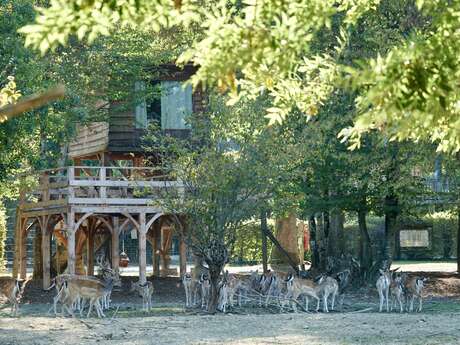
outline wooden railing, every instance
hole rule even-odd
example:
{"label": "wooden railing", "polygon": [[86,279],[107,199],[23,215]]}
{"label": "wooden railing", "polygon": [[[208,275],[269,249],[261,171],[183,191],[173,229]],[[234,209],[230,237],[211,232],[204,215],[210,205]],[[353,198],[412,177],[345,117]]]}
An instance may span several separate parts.
{"label": "wooden railing", "polygon": [[147,205],[152,204],[153,200],[159,198],[162,193],[172,188],[176,190],[183,188],[179,181],[173,179],[170,174],[159,168],[115,167],[73,166],[63,168],[45,170],[37,173],[38,187],[22,193],[21,205],[24,210],[57,207],[69,204],[94,205]]}

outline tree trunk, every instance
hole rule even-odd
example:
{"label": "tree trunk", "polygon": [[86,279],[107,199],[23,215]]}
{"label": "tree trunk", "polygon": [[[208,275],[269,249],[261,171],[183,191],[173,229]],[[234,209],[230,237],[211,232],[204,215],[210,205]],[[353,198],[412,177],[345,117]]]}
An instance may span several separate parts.
{"label": "tree trunk", "polygon": [[211,288],[211,292],[209,301],[208,306],[208,312],[212,314],[216,312],[219,300],[219,282],[220,274],[223,268],[223,264],[222,266],[218,265],[209,265],[209,269]]}
{"label": "tree trunk", "polygon": [[385,234],[383,256],[381,266],[384,268],[389,268],[391,265],[393,260],[393,256],[395,252],[395,234],[397,225],[398,207],[398,201],[396,197],[392,196],[387,196],[385,199]]}
{"label": "tree trunk", "polygon": [[338,209],[331,210],[330,219],[330,226],[328,240],[327,255],[335,262],[337,262],[345,251],[344,234],[344,216],[342,211]]}
{"label": "tree trunk", "polygon": [[[276,239],[284,250],[288,253],[289,257],[294,261],[294,264],[298,266],[302,261],[300,256],[299,243],[299,238],[296,215],[294,213],[290,213],[287,217],[276,219],[276,222],[275,226],[276,230],[275,235]],[[286,265],[290,264],[286,259],[286,257],[275,245],[272,250],[271,260],[272,264],[277,264]]]}
{"label": "tree trunk", "polygon": [[261,228],[262,248],[262,257],[263,269],[264,273],[268,271],[268,263],[267,242],[267,232],[268,228],[267,223],[267,215],[265,211],[261,211]]}
{"label": "tree trunk", "polygon": [[310,243],[311,257],[311,270],[315,270],[319,269],[319,253],[317,241],[317,228],[315,219],[314,215],[312,215],[309,220]]}
{"label": "tree trunk", "polygon": [[359,256],[361,269],[361,273],[364,277],[367,274],[372,266],[372,251],[369,233],[368,232],[366,220],[366,211],[362,209],[358,211],[358,222],[360,234],[359,249]]}

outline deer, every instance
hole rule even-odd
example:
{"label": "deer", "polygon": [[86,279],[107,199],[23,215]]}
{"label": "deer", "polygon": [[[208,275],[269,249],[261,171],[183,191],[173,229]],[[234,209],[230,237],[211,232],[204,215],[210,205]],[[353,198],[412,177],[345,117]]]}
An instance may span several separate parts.
{"label": "deer", "polygon": [[328,305],[328,299],[331,294],[331,310],[334,310],[335,299],[337,295],[339,290],[339,286],[337,280],[329,276],[322,274],[317,281],[317,286],[316,288],[317,294],[322,295],[323,303],[323,312],[329,312]]}
{"label": "deer", "polygon": [[189,273],[185,273],[182,277],[181,281],[184,287],[186,299],[186,303],[185,304],[186,308],[191,306],[193,305],[192,300],[192,296],[194,292],[195,288],[196,281],[194,281],[191,274]]}
{"label": "deer", "polygon": [[199,278],[198,284],[200,288],[201,296],[201,307],[203,308],[207,308],[208,306],[209,299],[210,295],[210,289],[211,285],[210,282],[209,275],[205,273],[204,273],[200,275],[200,280]]}
{"label": "deer", "polygon": [[[259,288],[258,290],[262,296],[265,296],[265,307],[269,306],[268,305],[269,299],[274,297],[279,299],[281,291],[281,282],[279,277],[272,271],[268,271],[263,274],[260,278],[259,283]],[[261,305],[261,299],[259,299],[259,305]]]}
{"label": "deer", "polygon": [[137,291],[142,297],[143,302],[142,303],[142,309],[145,311],[149,311],[152,307],[152,297],[154,290],[153,283],[149,281],[146,281],[146,282],[142,284],[139,282],[131,282],[130,292]]}
{"label": "deer", "polygon": [[380,277],[377,279],[376,286],[379,296],[379,312],[382,312],[384,304],[386,300],[386,309],[388,313],[389,311],[389,291],[391,280],[391,273],[388,269],[386,270],[379,269]]}
{"label": "deer", "polygon": [[403,306],[403,301],[404,293],[402,276],[398,274],[391,280],[389,288],[390,293],[392,301],[391,302],[390,311],[392,311],[394,306],[396,305],[396,302],[398,302],[400,307],[400,312],[402,313],[404,309]]}
{"label": "deer", "polygon": [[[29,280],[24,280],[26,281],[16,279],[11,277],[0,277],[0,295],[4,295],[7,299],[11,306],[11,312],[12,316],[17,316],[19,309],[19,303],[24,293],[25,287]],[[22,282],[22,286],[20,285]]]}
{"label": "deer", "polygon": [[226,308],[228,304],[229,298],[229,289],[228,276],[228,272],[227,270],[224,274],[222,281],[219,283],[218,288],[218,304],[217,309],[224,313],[226,312]]}
{"label": "deer", "polygon": [[[425,284],[428,280],[425,276],[425,278],[416,277],[408,278],[404,284],[404,288],[406,292],[407,304],[407,310],[413,313],[414,301],[416,297],[419,301],[419,306],[417,310],[418,312],[422,312],[422,292]],[[410,301],[410,307],[409,304],[409,299]]]}
{"label": "deer", "polygon": [[[95,281],[91,280],[71,278],[66,281],[64,285],[67,291],[67,295],[66,300],[70,306],[73,306],[76,299],[81,297],[90,301],[89,309],[87,315],[88,318],[91,313],[93,306],[95,307],[97,314],[99,318],[105,317],[100,301],[112,290],[113,286],[113,281],[110,280],[105,284],[99,281]],[[80,310],[80,314],[83,312]]]}
{"label": "deer", "polygon": [[290,300],[292,309],[297,313],[297,300],[300,295],[304,296],[305,300],[305,311],[309,311],[309,297],[315,298],[317,302],[316,311],[319,311],[320,303],[319,290],[317,284],[310,280],[302,279],[296,279],[293,274],[289,274],[287,278],[284,280],[285,286],[285,293],[282,299],[281,307],[284,307],[285,303]]}
{"label": "deer", "polygon": [[96,277],[80,275],[62,274],[54,278],[51,286],[46,290],[50,290],[55,286],[57,293],[53,300],[53,305],[48,312],[49,314],[53,308],[56,316],[57,316],[57,304],[60,303],[62,304],[61,314],[65,313],[64,312],[64,308],[68,310],[71,308],[72,310],[76,309],[82,312],[84,307],[85,296],[73,296],[72,301],[72,305],[68,306],[68,299],[67,282],[71,280],[82,281],[90,281],[94,283],[100,284],[103,286],[111,285],[110,289],[107,289],[102,297],[101,301],[101,305],[103,309],[108,309],[110,304],[110,297],[112,289],[115,284],[113,279],[109,278],[103,281]]}
{"label": "deer", "polygon": [[348,269],[344,270],[335,274],[335,279],[337,280],[339,289],[338,294],[340,298],[340,310],[343,311],[343,304],[345,296],[345,291],[350,287],[351,277],[351,271]]}

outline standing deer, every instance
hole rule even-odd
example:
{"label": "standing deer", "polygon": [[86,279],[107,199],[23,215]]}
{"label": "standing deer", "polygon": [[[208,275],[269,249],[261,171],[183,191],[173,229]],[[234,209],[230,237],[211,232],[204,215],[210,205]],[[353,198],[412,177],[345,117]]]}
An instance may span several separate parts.
{"label": "standing deer", "polygon": [[[426,282],[428,280],[427,278],[413,277],[408,279],[405,283],[404,287],[406,292],[407,304],[407,308],[409,312],[413,312],[414,301],[416,297],[419,301],[419,306],[417,310],[418,312],[422,312],[422,292]],[[409,304],[409,299],[410,301],[410,307]]]}
{"label": "standing deer", "polygon": [[383,307],[385,300],[386,302],[386,309],[388,313],[389,311],[389,291],[391,280],[391,273],[388,269],[386,270],[379,269],[380,275],[376,283],[376,287],[379,295],[380,306],[379,304],[379,312],[382,312]]}
{"label": "standing deer", "polygon": [[146,281],[143,285],[139,282],[133,283],[135,282],[131,282],[130,292],[136,291],[142,296],[143,302],[143,310],[145,311],[149,311],[152,307],[152,297],[154,290],[153,283],[149,281]]}
{"label": "standing deer", "polygon": [[[23,295],[25,287],[28,281],[29,280],[23,281],[9,277],[0,277],[0,295],[4,295],[7,299],[11,306],[11,312],[13,316],[17,316],[19,308],[19,304],[20,300]],[[22,282],[22,286],[20,286],[21,281]]]}

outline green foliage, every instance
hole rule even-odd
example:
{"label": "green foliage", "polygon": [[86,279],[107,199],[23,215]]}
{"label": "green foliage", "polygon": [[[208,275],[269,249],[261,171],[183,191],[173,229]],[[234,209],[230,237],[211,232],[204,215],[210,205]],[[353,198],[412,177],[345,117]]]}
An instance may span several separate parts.
{"label": "green foliage", "polygon": [[[237,264],[260,263],[262,260],[262,243],[260,223],[256,222],[251,222],[253,223],[244,224],[236,230],[236,240],[231,252],[231,262]],[[272,242],[268,241],[267,244],[267,252],[271,253]],[[273,226],[269,224],[269,229],[273,234]]]}
{"label": "green foliage", "polygon": [[5,249],[6,235],[7,231],[6,210],[3,205],[4,204],[0,204],[0,273],[4,268],[5,270],[5,257],[6,259]]}

